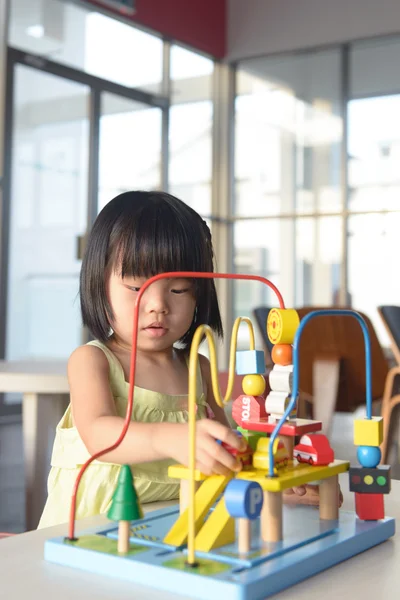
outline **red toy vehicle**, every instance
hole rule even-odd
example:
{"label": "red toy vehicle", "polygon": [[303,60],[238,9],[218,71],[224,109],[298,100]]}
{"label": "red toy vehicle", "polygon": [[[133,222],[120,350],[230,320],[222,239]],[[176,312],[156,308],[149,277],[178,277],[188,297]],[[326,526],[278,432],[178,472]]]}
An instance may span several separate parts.
{"label": "red toy vehicle", "polygon": [[330,464],[334,459],[334,452],[330,445],[328,438],[322,434],[308,434],[302,436],[299,444],[294,447],[293,452],[293,457],[299,462],[320,466]]}
{"label": "red toy vehicle", "polygon": [[[252,466],[252,462],[253,452],[252,448],[247,444],[246,450],[241,452],[224,442],[221,442],[221,445],[233,456],[239,459],[242,463],[243,467]],[[240,432],[235,431],[236,434],[241,436]]]}

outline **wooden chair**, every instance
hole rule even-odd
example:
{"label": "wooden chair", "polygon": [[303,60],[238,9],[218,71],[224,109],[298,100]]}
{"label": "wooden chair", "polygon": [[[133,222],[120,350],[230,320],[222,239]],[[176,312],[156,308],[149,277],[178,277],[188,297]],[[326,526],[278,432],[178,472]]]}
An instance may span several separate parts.
{"label": "wooden chair", "polygon": [[[302,335],[299,348],[300,366],[300,389],[306,397],[312,398],[313,418],[322,421],[324,433],[329,434],[334,411],[353,412],[359,405],[365,405],[366,396],[365,383],[365,356],[362,330],[356,320],[343,315],[319,316],[309,322]],[[364,314],[360,313],[365,320],[371,337],[372,371],[372,392],[373,400],[380,400],[383,395],[388,366],[383,352],[370,319]],[[297,309],[301,319],[312,311],[327,308],[310,306]],[[265,332],[265,324],[261,333]]]}
{"label": "wooden chair", "polygon": [[384,423],[384,438],[381,446],[382,456],[382,463],[387,463],[390,444],[393,435],[394,425],[392,421],[394,410],[400,403],[400,307],[396,306],[379,306],[378,311],[389,337],[392,351],[396,361],[397,365],[391,368],[387,376],[382,402],[381,413]]}
{"label": "wooden chair", "polygon": [[[301,389],[313,395],[314,418],[323,421],[325,431],[329,431],[334,412],[352,412],[358,407],[366,404],[365,369],[365,355],[363,335],[359,323],[354,319],[344,315],[319,316],[309,322],[303,333],[299,348],[300,354],[300,383]],[[369,332],[371,343],[372,401],[380,400],[383,396],[388,367],[384,353],[370,319],[364,314],[357,310],[364,319]],[[297,310],[301,319],[312,311],[322,309],[327,307],[304,307]]]}

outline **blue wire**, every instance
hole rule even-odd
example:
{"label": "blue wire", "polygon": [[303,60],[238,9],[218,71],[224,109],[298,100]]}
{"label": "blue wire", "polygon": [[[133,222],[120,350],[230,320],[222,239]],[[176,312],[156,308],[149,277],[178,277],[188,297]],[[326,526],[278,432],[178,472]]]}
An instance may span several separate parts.
{"label": "blue wire", "polygon": [[274,477],[274,467],[273,444],[286,420],[289,415],[295,407],[299,385],[299,353],[298,348],[301,335],[307,323],[313,318],[317,316],[329,316],[342,315],[356,318],[360,324],[363,332],[365,351],[366,373],[366,415],[367,419],[372,419],[372,389],[371,366],[371,349],[369,332],[365,320],[356,312],[351,310],[339,309],[314,310],[308,314],[302,319],[296,332],[293,347],[293,377],[291,399],[282,417],[271,434],[269,446],[269,476]]}

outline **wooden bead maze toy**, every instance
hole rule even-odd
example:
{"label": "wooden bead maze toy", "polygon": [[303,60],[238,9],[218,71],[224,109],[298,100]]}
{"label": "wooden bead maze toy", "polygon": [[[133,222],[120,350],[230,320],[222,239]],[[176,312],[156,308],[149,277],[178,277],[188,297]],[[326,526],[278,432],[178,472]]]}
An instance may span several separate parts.
{"label": "wooden bead maze toy", "polygon": [[[139,292],[133,315],[132,350],[128,409],[123,429],[114,445],[92,456],[79,472],[72,499],[69,530],[67,536],[48,540],[45,544],[45,558],[49,561],[196,598],[211,600],[261,600],[386,540],[395,533],[395,520],[384,515],[384,494],[390,493],[390,467],[380,464],[383,429],[382,419],[372,416],[370,348],[368,330],[362,317],[354,311],[329,309],[309,313],[300,323],[296,310],[286,309],[279,291],[270,281],[258,276],[215,273],[178,272],[160,274],[148,280]],[[124,465],[108,517],[119,522],[117,526],[111,524],[75,537],[75,519],[76,499],[80,481],[89,463],[121,444],[131,419],[134,390],[139,303],[144,292],[155,280],[172,277],[187,278],[218,278],[259,281],[275,290],[280,306],[270,311],[267,326],[268,335],[274,346],[272,353],[274,364],[270,377],[270,392],[265,400],[262,395],[265,389],[263,352],[255,349],[253,325],[249,319],[239,317],[235,322],[231,338],[228,385],[224,398],[220,392],[214,339],[210,327],[201,324],[195,332],[189,359],[189,423],[190,431],[189,466],[175,465],[170,467],[168,475],[181,481],[180,505],[142,515],[128,467]],[[299,390],[299,344],[302,332],[310,320],[320,315],[345,315],[358,320],[364,336],[366,368],[366,418],[354,421],[354,440],[360,465],[350,467],[349,461],[335,460],[328,439],[321,434],[322,422],[297,418],[296,407]],[[195,440],[196,376],[199,345],[205,335],[209,348],[213,392],[220,407],[230,400],[235,373],[243,375],[243,393],[233,402],[232,415],[238,426],[238,434],[246,438],[248,447],[243,456],[243,469],[237,474],[207,476],[196,470]],[[283,490],[312,482],[319,485],[320,507],[292,506],[288,510],[283,504]],[[355,493],[355,512],[338,510],[338,475],[349,471],[350,490]],[[238,328],[243,321],[249,327],[250,349],[236,352]]]}

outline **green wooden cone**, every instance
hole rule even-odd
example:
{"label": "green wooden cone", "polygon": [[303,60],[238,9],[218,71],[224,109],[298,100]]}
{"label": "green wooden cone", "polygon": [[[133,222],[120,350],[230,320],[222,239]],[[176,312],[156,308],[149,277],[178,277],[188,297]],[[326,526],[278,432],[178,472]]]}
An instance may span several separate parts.
{"label": "green wooden cone", "polygon": [[117,521],[129,521],[143,518],[142,510],[138,500],[134,485],[132,473],[130,467],[124,464],[121,468],[116,489],[114,493],[111,505],[107,515],[110,520]]}

